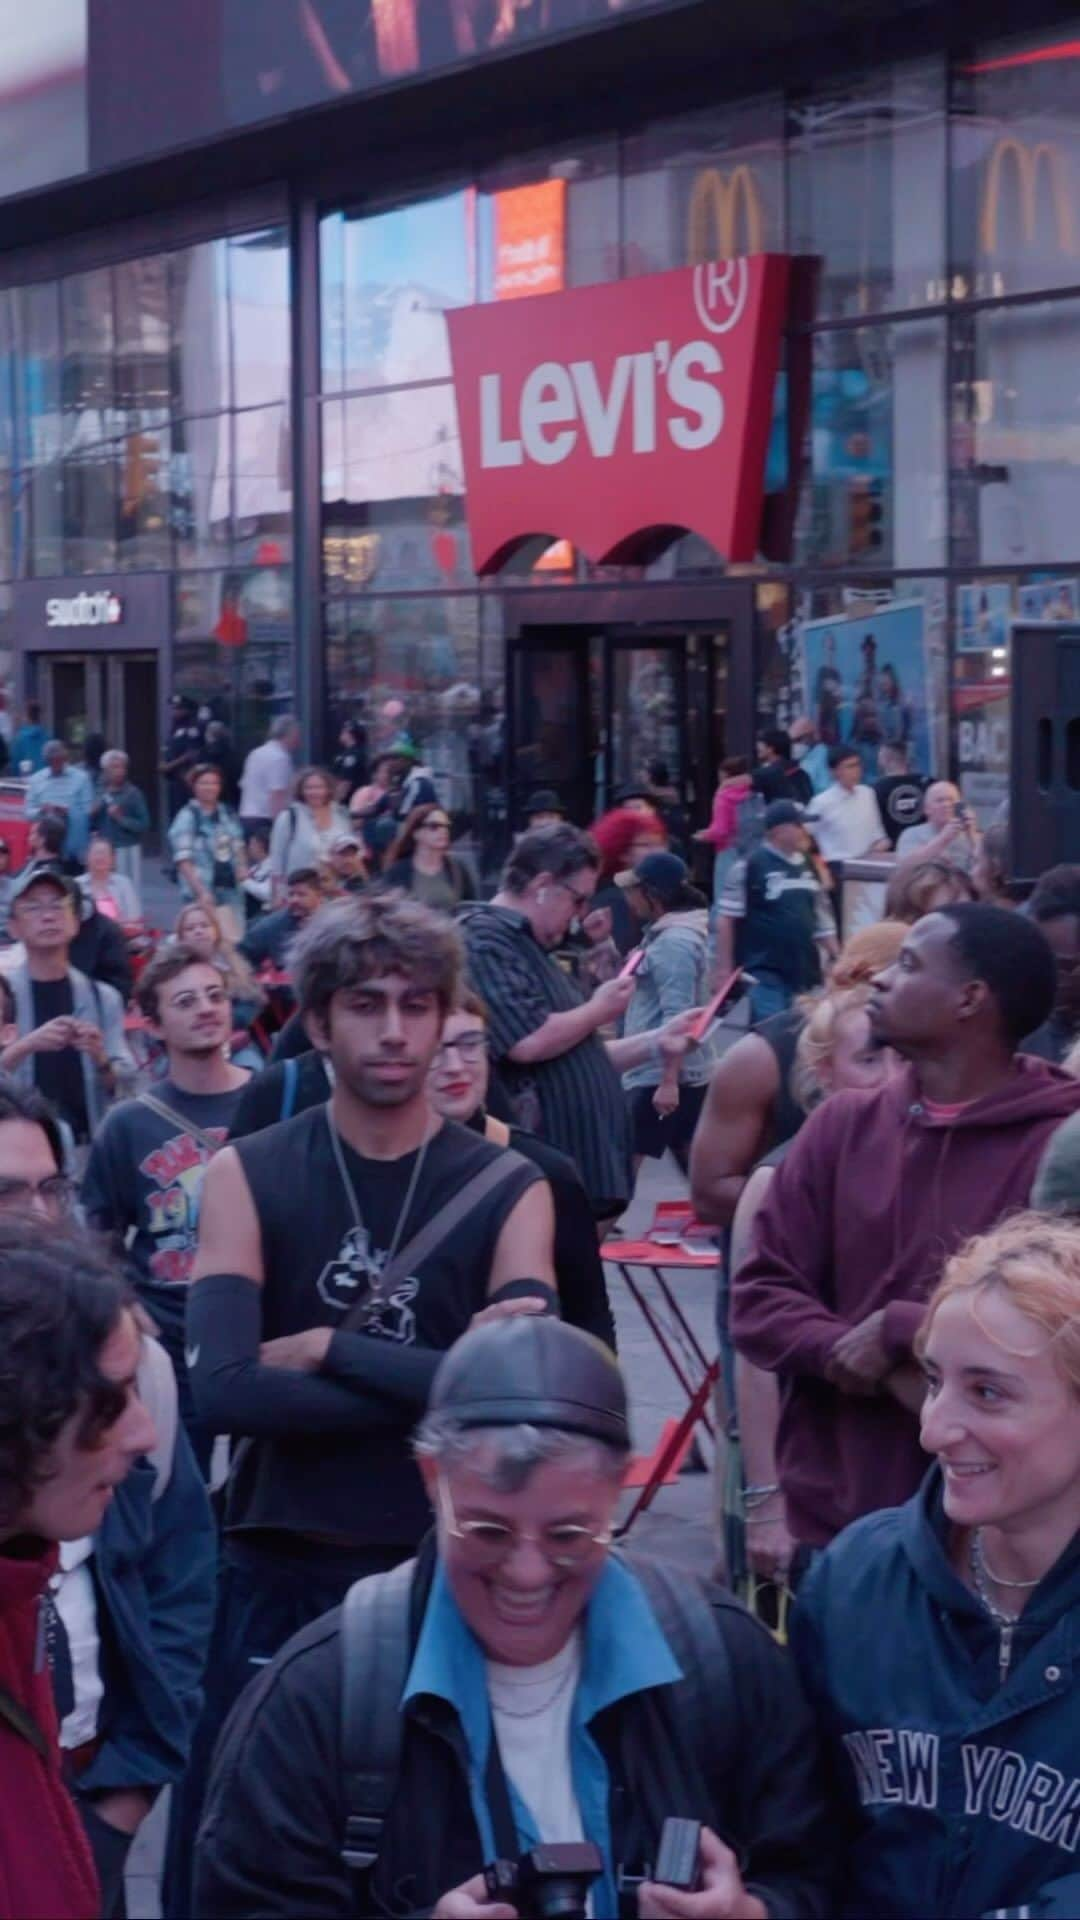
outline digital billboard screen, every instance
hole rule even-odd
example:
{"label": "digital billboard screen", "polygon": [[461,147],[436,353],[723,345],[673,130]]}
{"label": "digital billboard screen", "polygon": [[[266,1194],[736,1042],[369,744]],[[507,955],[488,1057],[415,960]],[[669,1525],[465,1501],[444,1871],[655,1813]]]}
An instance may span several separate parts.
{"label": "digital billboard screen", "polygon": [[[90,167],[103,168],[464,63],[470,63],[625,17],[666,0],[185,0],[180,32],[174,0],[90,0]],[[30,4],[30,0],[0,0],[0,6]]]}

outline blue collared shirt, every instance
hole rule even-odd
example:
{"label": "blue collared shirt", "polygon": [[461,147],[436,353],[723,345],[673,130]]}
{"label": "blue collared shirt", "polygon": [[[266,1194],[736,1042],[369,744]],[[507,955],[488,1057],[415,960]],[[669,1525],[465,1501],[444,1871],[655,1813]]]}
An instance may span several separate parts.
{"label": "blue collared shirt", "polygon": [[[606,1761],[590,1730],[592,1719],[619,1700],[652,1687],[677,1682],[683,1675],[638,1581],[625,1565],[610,1557],[589,1600],[583,1624],[581,1673],[572,1709],[570,1739],[573,1785],[586,1837],[602,1851],[606,1871],[594,1888],[593,1906],[597,1916],[619,1913],[609,1816],[609,1777]],[[457,1712],[468,1748],[470,1797],[486,1861],[495,1858],[494,1831],[484,1788],[492,1731],[484,1649],[459,1611],[440,1560],[434,1578],[419,1639],[402,1698],[402,1707],[419,1695],[435,1695]],[[521,1851],[537,1846],[540,1837],[531,1814],[508,1779],[507,1784]]]}

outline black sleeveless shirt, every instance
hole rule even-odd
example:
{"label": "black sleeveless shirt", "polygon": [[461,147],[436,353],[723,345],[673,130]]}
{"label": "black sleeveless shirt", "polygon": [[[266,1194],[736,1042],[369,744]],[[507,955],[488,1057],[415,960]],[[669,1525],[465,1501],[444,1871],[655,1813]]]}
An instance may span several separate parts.
{"label": "black sleeveless shirt", "polygon": [[[486,1302],[489,1274],[499,1234],[514,1206],[541,1175],[525,1161],[382,1303],[374,1285],[392,1246],[417,1156],[414,1152],[393,1161],[363,1159],[341,1141],[362,1224],[359,1229],[332,1150],[326,1105],[322,1105],[235,1143],[260,1222],[264,1270],[262,1339],[269,1340],[316,1326],[338,1327],[347,1311],[371,1296],[371,1315],[357,1336],[437,1351],[449,1349]],[[273,1529],[339,1540],[343,1546],[415,1545],[430,1525],[430,1511],[408,1443],[423,1410],[400,1402],[401,1423],[366,1432],[244,1440],[230,1483],[226,1530]],[[455,1123],[445,1121],[431,1142],[397,1245],[401,1248],[484,1166],[507,1152]]]}

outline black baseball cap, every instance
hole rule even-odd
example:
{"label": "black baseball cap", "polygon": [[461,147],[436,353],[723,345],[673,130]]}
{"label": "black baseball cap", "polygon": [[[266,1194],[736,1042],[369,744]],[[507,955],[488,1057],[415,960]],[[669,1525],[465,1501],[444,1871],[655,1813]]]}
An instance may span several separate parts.
{"label": "black baseball cap", "polygon": [[662,902],[673,903],[682,897],[689,881],[689,871],[685,862],[678,856],[665,850],[656,850],[643,856],[634,868],[621,871],[615,877],[615,884],[623,890],[637,886],[646,888]]}
{"label": "black baseball cap", "polygon": [[528,1424],[582,1435],[622,1449],[630,1445],[626,1389],[615,1355],[599,1340],[547,1314],[514,1316],[477,1327],[460,1338],[442,1360],[433,1383],[428,1406],[430,1415],[446,1415],[467,1430]]}
{"label": "black baseball cap", "polygon": [[763,820],[763,829],[769,831],[784,824],[803,824],[806,818],[805,810],[792,800],[778,799],[769,804],[764,813]]}

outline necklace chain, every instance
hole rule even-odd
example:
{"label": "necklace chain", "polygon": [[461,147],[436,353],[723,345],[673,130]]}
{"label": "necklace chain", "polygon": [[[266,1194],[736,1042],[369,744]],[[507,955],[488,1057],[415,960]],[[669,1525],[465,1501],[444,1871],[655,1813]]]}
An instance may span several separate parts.
{"label": "necklace chain", "polygon": [[554,1686],[540,1704],[523,1709],[513,1709],[494,1701],[492,1703],[494,1710],[502,1717],[517,1720],[530,1720],[541,1716],[550,1710],[575,1678],[577,1669],[575,1660],[571,1662],[556,1681]]}
{"label": "necklace chain", "polygon": [[1001,1589],[1029,1591],[1038,1586],[1042,1577],[1041,1575],[1029,1580],[1017,1580],[1004,1578],[993,1571],[986,1557],[982,1539],[982,1528],[976,1528],[973,1537],[972,1546],[979,1565],[983,1572],[995,1586]]}
{"label": "necklace chain", "polygon": [[[433,1131],[430,1116],[415,1162],[382,1271],[389,1269],[397,1254],[405,1226],[417,1189]],[[365,1227],[354,1185],[346,1165],[341,1139],[328,1101],[325,1109],[332,1150],[353,1217],[354,1226],[358,1231]],[[381,1295],[381,1275],[371,1288],[374,1294]]]}

